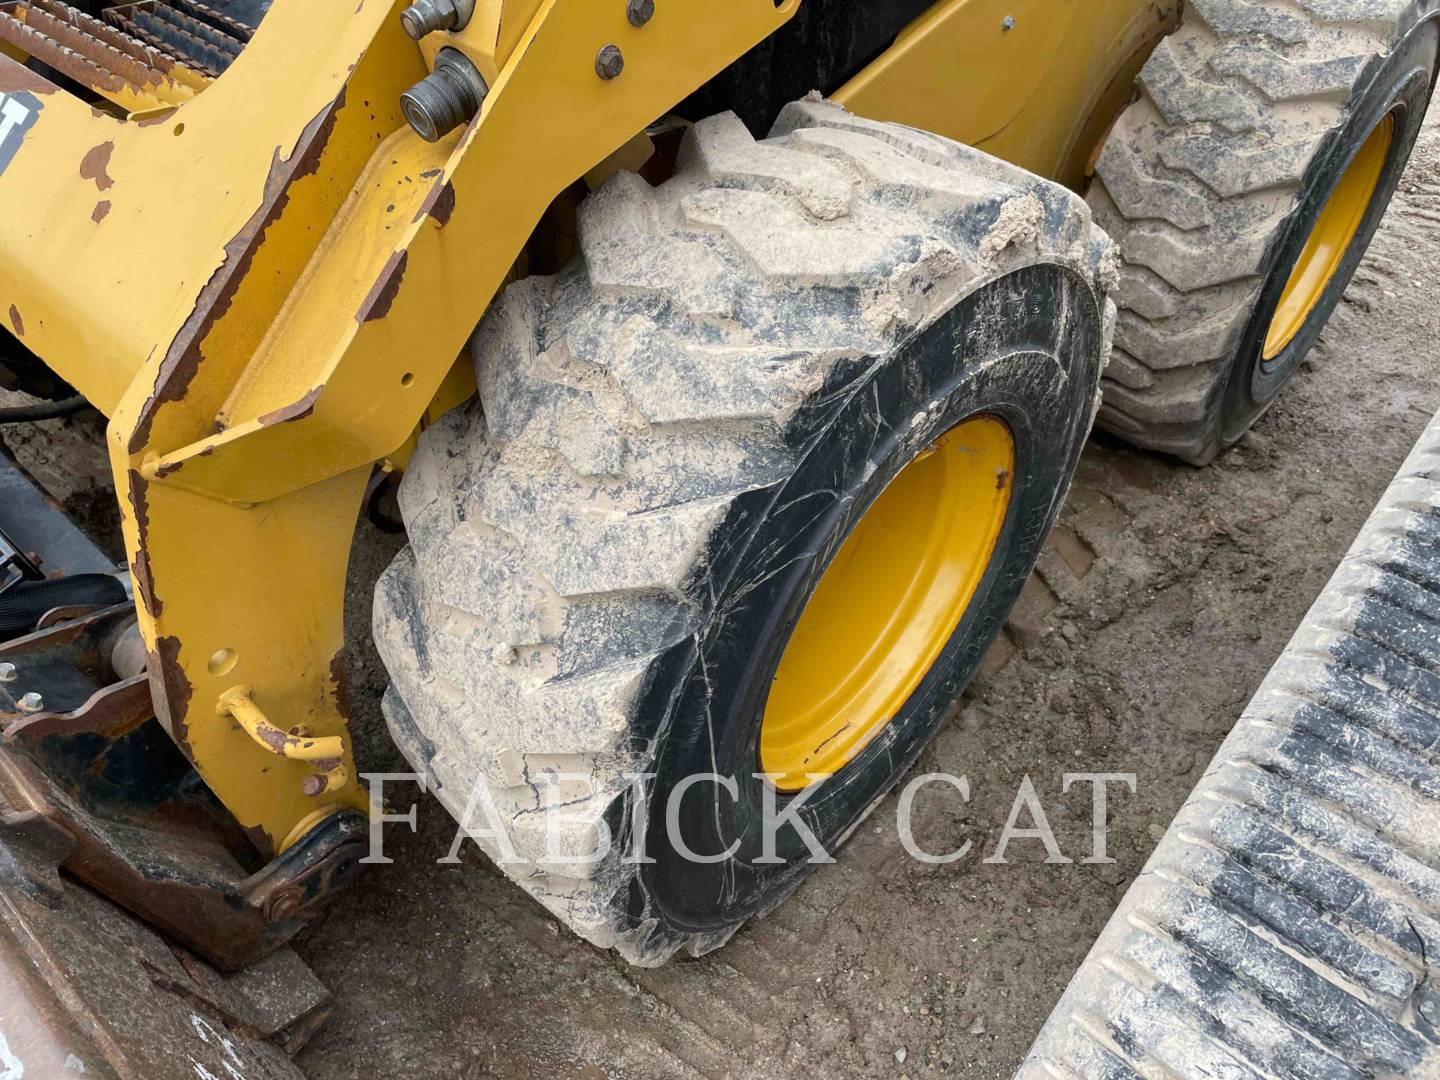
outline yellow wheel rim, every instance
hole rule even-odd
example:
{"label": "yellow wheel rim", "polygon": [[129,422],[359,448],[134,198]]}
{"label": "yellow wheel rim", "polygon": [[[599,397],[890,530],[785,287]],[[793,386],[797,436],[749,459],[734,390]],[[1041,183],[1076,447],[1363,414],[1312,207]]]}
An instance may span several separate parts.
{"label": "yellow wheel rim", "polygon": [[1262,357],[1268,361],[1279,355],[1302,328],[1336,272],[1358,229],[1372,200],[1386,161],[1394,130],[1394,115],[1387,115],[1374,129],[1353,159],[1323,208],[1290,275],[1268,330]]}
{"label": "yellow wheel rim", "polygon": [[760,766],[781,790],[797,790],[809,783],[807,775],[836,773],[884,729],[930,669],[958,625],[988,565],[1009,506],[1015,447],[1008,425],[989,415],[966,420],[943,435],[891,480],[845,540],[804,609],[781,658],[764,710],[759,745]]}

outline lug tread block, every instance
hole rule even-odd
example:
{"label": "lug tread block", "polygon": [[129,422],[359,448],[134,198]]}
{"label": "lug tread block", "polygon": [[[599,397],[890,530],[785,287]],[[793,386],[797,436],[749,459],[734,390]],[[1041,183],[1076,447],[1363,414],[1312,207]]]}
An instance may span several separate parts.
{"label": "lug tread block", "polygon": [[1281,6],[1250,0],[1191,0],[1190,5],[1213,33],[1222,38],[1231,38],[1244,35],[1256,35],[1271,39],[1281,44],[1294,45],[1306,41],[1312,30],[1312,24],[1308,19]]}
{"label": "lug tread block", "polygon": [[[1258,292],[1257,272],[1263,260],[1269,235],[1266,223],[1248,231],[1236,230],[1231,233],[1232,250],[1217,253],[1203,230],[1183,230],[1161,218],[1130,222],[1117,210],[1102,176],[1098,176],[1087,196],[1098,223],[1111,233],[1121,232],[1126,236],[1127,246],[1122,257],[1122,265],[1142,267],[1152,272],[1174,290],[1181,293],[1191,293],[1251,279]],[[1194,308],[1213,315],[1213,308],[1204,308],[1198,302]],[[1129,307],[1122,298],[1119,305],[1123,311]]]}
{"label": "lug tread block", "polygon": [[1214,123],[1232,132],[1254,131],[1261,124],[1261,110],[1254,98],[1205,70],[1203,62],[1197,64],[1189,57],[1182,58],[1179,51],[1196,48],[1195,35],[1178,34],[1161,40],[1140,73],[1140,82],[1162,116],[1170,125],[1200,122]]}
{"label": "lug tread block", "polygon": [[[1199,320],[1179,318],[1179,328],[1173,331],[1167,322],[1147,320],[1129,311],[1121,312],[1117,322],[1116,342],[1130,352],[1151,356],[1164,356],[1164,361],[1153,361],[1152,370],[1192,366],[1224,358],[1244,328],[1247,313],[1235,304],[1218,306],[1211,317]],[[1168,344],[1168,355],[1163,349]]]}
{"label": "lug tread block", "polygon": [[633,173],[620,172],[580,205],[577,216],[579,242],[590,284],[597,289],[634,290],[665,296],[678,291],[683,307],[697,315],[721,318],[732,316],[739,301],[739,289],[727,265],[708,237],[672,235],[667,243],[656,242],[661,226],[659,201],[649,183]]}
{"label": "lug tread block", "polygon": [[1265,1076],[1355,1078],[1382,1075],[1425,1076],[1440,1066],[1440,992],[1432,968],[1440,941],[1440,722],[1435,685],[1413,690],[1425,677],[1440,684],[1440,623],[1394,602],[1401,594],[1425,607],[1429,599],[1396,587],[1430,579],[1440,567],[1440,546],[1414,543],[1440,512],[1440,419],[1437,415],[1152,855],[1144,874],[1131,886],[1039,1036],[1018,1076],[1101,1076],[1096,1050],[1119,1051],[1136,1070],[1160,1060],[1180,1078],[1215,1075],[1217,1045],[1229,1048]]}
{"label": "lug tread block", "polygon": [[1210,68],[1221,74],[1239,77],[1257,88],[1271,103],[1317,97],[1338,96],[1348,97],[1369,59],[1368,55],[1340,56],[1310,62],[1294,61],[1264,46],[1246,42],[1232,42],[1214,52],[1209,61]]}
{"label": "lug tread block", "polygon": [[1298,138],[1278,140],[1266,133],[1259,133],[1229,136],[1212,132],[1169,132],[1159,147],[1159,160],[1169,169],[1189,173],[1222,198],[1228,199],[1277,187],[1298,186],[1320,140],[1319,132],[1301,131]]}
{"label": "lug tread block", "polygon": [[1159,220],[1167,222],[1182,230],[1195,230],[1213,224],[1214,214],[1205,193],[1196,190],[1194,181],[1184,182],[1186,178],[1169,180],[1155,177],[1152,169],[1147,169],[1134,148],[1125,142],[1111,141],[1106,146],[1097,164],[1097,171],[1104,179],[1107,191],[1120,214],[1128,220]]}
{"label": "lug tread block", "polygon": [[1205,368],[1189,367],[1169,371],[1150,369],[1155,377],[1150,386],[1137,390],[1118,385],[1112,390],[1107,387],[1105,405],[1143,422],[1174,425],[1192,422],[1205,411],[1208,380]]}
{"label": "lug tread block", "polygon": [[791,195],[805,213],[821,221],[831,221],[850,216],[856,191],[851,178],[833,164],[777,143],[756,143],[744,124],[731,112],[704,119],[694,126],[684,144],[677,169],[711,178],[722,189],[730,179],[746,190]]}
{"label": "lug tread block", "polygon": [[[1130,267],[1144,267],[1181,295],[1235,286],[1225,301],[1211,295],[1183,307],[1145,282],[1120,293],[1122,339],[1134,364],[1155,369],[1183,364],[1210,364],[1214,386],[1196,389],[1192,414],[1184,424],[1156,418],[1174,409],[1134,411],[1144,389],[1136,378],[1107,377],[1101,423],[1131,441],[1203,464],[1222,448],[1219,418],[1228,368],[1209,361],[1238,355],[1282,230],[1296,209],[1309,171],[1393,41],[1415,20],[1414,6],[1406,0],[1312,0],[1292,3],[1255,0],[1195,0],[1186,6],[1182,27],[1158,46],[1140,73],[1143,96],[1123,113],[1103,149],[1088,200]],[[1142,336],[1128,315],[1169,321]]]}
{"label": "lug tread block", "polygon": [[1154,376],[1148,368],[1138,362],[1124,350],[1122,345],[1114,345],[1111,350],[1107,369],[1107,373],[1110,378],[1121,385],[1136,390],[1144,390],[1154,384]]}
{"label": "lug tread block", "polygon": [[[471,341],[480,397],[425,431],[399,493],[411,540],[377,584],[373,635],[393,680],[382,704],[396,740],[456,817],[464,819],[476,776],[493,780],[501,826],[521,860],[501,868],[579,934],[638,963],[657,964],[679,949],[702,952],[725,941],[735,928],[683,933],[627,911],[637,869],[613,856],[585,868],[545,862],[541,840],[552,827],[568,853],[588,851],[605,825],[624,831],[634,794],[624,777],[653,763],[659,739],[637,702],[666,665],[691,654],[713,605],[720,524],[760,513],[806,449],[813,430],[849,398],[851,383],[980,280],[1039,262],[1067,266],[1101,297],[1116,275],[1108,245],[1079,199],[1014,167],[934,136],[855,118],[829,103],[809,99],[786,108],[771,138],[757,143],[734,117],[714,117],[689,131],[677,175],[657,190],[621,173],[579,210],[581,258],[556,276],[516,282],[495,303]],[[568,787],[559,807],[536,802],[536,789],[547,770],[578,773],[594,791]],[[501,851],[493,835],[476,841],[494,859]]]}

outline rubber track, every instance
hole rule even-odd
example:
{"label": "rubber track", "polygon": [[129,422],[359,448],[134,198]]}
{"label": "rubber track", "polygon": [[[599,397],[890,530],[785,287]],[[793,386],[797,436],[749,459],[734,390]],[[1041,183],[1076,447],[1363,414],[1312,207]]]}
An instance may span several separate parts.
{"label": "rubber track", "polygon": [[1307,1080],[1440,1076],[1440,597],[1440,420],[1436,416],[1093,947],[1018,1072],[1018,1077],[1283,1077]]}

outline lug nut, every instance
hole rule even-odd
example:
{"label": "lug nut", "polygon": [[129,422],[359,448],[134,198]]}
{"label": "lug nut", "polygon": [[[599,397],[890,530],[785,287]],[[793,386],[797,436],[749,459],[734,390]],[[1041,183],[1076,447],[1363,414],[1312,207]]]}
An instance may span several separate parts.
{"label": "lug nut", "polygon": [[477,68],[464,54],[453,48],[442,48],[436,58],[435,71],[400,97],[402,110],[415,132],[427,141],[435,142],[454,129],[468,122],[478,114],[488,89]]}
{"label": "lug nut", "polygon": [[0,663],[0,683],[7,683],[14,682],[17,677],[17,667],[12,663],[8,662]]}
{"label": "lug nut", "polygon": [[458,31],[467,25],[473,14],[476,0],[415,0],[400,16],[402,26],[408,36],[418,41],[430,33],[439,30]]}
{"label": "lug nut", "polygon": [[627,7],[627,19],[636,28],[645,26],[653,17],[655,10],[654,0],[628,0]]}
{"label": "lug nut", "polygon": [[601,49],[597,56],[595,65],[597,74],[604,80],[612,80],[620,75],[624,68],[624,59],[621,50],[615,44],[608,44]]}
{"label": "lug nut", "polygon": [[42,695],[32,691],[24,694],[19,700],[18,704],[21,710],[27,712],[36,712],[41,711],[44,707],[44,701]]}

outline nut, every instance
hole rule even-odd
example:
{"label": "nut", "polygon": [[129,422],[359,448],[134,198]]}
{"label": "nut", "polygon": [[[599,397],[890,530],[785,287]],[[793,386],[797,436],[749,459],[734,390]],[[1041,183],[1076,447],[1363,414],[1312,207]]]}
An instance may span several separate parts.
{"label": "nut", "polygon": [[613,44],[608,44],[601,49],[597,55],[595,66],[597,74],[604,80],[613,80],[621,74],[624,68],[624,60],[623,55],[619,47]]}
{"label": "nut", "polygon": [[627,7],[627,19],[635,27],[643,27],[653,18],[655,10],[654,0],[628,0]]}
{"label": "nut", "polygon": [[268,921],[275,922],[283,921],[293,918],[299,913],[304,899],[302,889],[297,886],[292,886],[274,895],[265,906],[264,914]]}
{"label": "nut", "polygon": [[17,669],[13,663],[8,662],[0,663],[0,683],[7,683],[14,682],[18,676]]}
{"label": "nut", "polygon": [[40,693],[32,691],[24,694],[18,701],[19,708],[23,711],[28,712],[40,712],[45,706],[44,699]]}

